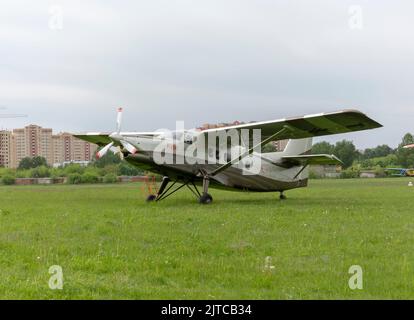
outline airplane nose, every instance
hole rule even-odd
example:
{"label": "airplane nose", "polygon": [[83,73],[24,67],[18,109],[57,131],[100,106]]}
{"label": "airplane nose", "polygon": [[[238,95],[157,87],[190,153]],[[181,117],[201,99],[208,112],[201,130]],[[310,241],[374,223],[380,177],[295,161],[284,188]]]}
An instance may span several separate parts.
{"label": "airplane nose", "polygon": [[109,135],[109,139],[110,138],[115,141],[119,141],[118,142],[124,138],[119,134],[117,133],[113,133]]}

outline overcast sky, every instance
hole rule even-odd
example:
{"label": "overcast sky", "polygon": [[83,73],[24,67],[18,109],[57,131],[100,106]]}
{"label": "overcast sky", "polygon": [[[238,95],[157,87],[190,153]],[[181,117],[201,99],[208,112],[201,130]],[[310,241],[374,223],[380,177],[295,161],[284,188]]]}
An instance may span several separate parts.
{"label": "overcast sky", "polygon": [[396,147],[404,133],[414,131],[414,1],[332,1],[224,0],[66,1],[2,1],[0,5],[0,106],[8,108],[0,113],[26,113],[27,119],[0,119],[2,128],[22,127],[30,122],[51,128],[57,131],[109,131],[115,128],[115,108],[122,105],[125,109],[123,129],[145,131],[175,127],[175,120],[184,120],[187,128],[210,122],[268,120],[356,107],[384,125],[382,129],[338,136],[329,140],[352,139],[360,149],[385,143]]}

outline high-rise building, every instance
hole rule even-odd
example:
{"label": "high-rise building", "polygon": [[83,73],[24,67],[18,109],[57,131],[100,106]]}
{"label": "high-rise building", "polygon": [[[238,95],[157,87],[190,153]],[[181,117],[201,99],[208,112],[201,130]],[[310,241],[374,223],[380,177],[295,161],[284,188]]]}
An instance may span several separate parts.
{"label": "high-rise building", "polygon": [[3,167],[9,168],[11,165],[11,155],[12,147],[11,149],[12,141],[12,135],[10,131],[2,130],[0,132],[0,166]]}
{"label": "high-rise building", "polygon": [[289,139],[285,139],[287,140],[282,140],[274,141],[273,143],[275,147],[276,151],[280,152],[284,151],[285,147],[286,147],[288,142],[289,142]]}
{"label": "high-rise building", "polygon": [[12,131],[0,131],[0,166],[12,168],[17,168],[21,160],[26,157],[32,157],[39,156],[44,157],[49,165],[53,165],[68,162],[77,161],[82,162],[91,160],[97,149],[96,145],[81,140],[74,137],[68,133],[61,133],[53,136],[52,129],[42,127],[35,125],[29,125],[24,128],[16,129]]}
{"label": "high-rise building", "polygon": [[96,153],[97,147],[96,145],[76,138],[68,133],[61,133],[53,136],[54,154],[54,163],[60,163],[74,161],[90,161],[95,153]]}
{"label": "high-rise building", "polygon": [[53,164],[53,150],[52,133],[52,129],[47,128],[43,128],[39,126],[35,125],[29,125],[24,128],[20,129],[13,129],[13,137],[12,141],[14,149],[15,155],[13,163],[13,167],[17,167],[21,160],[26,157],[31,157],[40,156],[45,158],[48,164]]}

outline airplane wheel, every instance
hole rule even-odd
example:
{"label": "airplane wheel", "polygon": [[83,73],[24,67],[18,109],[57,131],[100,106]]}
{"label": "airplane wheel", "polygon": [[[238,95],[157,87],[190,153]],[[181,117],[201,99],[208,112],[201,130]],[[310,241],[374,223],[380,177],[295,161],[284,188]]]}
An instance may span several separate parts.
{"label": "airplane wheel", "polygon": [[155,200],[156,199],[156,195],[148,195],[147,199],[146,200],[147,202],[151,202]]}
{"label": "airplane wheel", "polygon": [[213,200],[212,196],[210,194],[206,193],[207,194],[203,194],[199,199],[199,203],[202,204],[210,204]]}
{"label": "airplane wheel", "polygon": [[279,198],[281,199],[279,200],[286,200],[287,199],[286,195],[285,195],[282,193],[281,193]]}

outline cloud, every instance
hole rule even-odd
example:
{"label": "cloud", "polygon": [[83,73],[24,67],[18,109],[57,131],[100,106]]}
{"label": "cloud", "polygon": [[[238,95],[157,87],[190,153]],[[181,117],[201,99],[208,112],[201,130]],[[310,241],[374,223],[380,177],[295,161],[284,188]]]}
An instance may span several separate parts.
{"label": "cloud", "polygon": [[[189,128],[207,122],[263,120],[348,108],[358,108],[384,124],[385,128],[378,131],[339,136],[331,139],[353,138],[360,148],[385,143],[396,146],[406,131],[411,131],[414,113],[412,85],[414,78],[414,43],[410,41],[414,23],[412,16],[414,5],[405,1],[359,1],[363,19],[363,29],[349,29],[351,1],[332,2],[314,1],[307,3],[300,1],[239,0],[217,1],[162,0],[148,1],[74,1],[4,1],[0,13],[0,37],[1,45],[0,103],[17,113],[27,113],[30,117],[26,120],[65,131],[110,130],[114,127],[114,108],[121,105],[126,108],[124,128],[132,130],[153,130],[164,127],[174,128],[175,120],[184,120]],[[62,30],[49,29],[50,7],[56,5],[62,8]],[[6,127],[20,126],[23,120],[7,120]]]}

